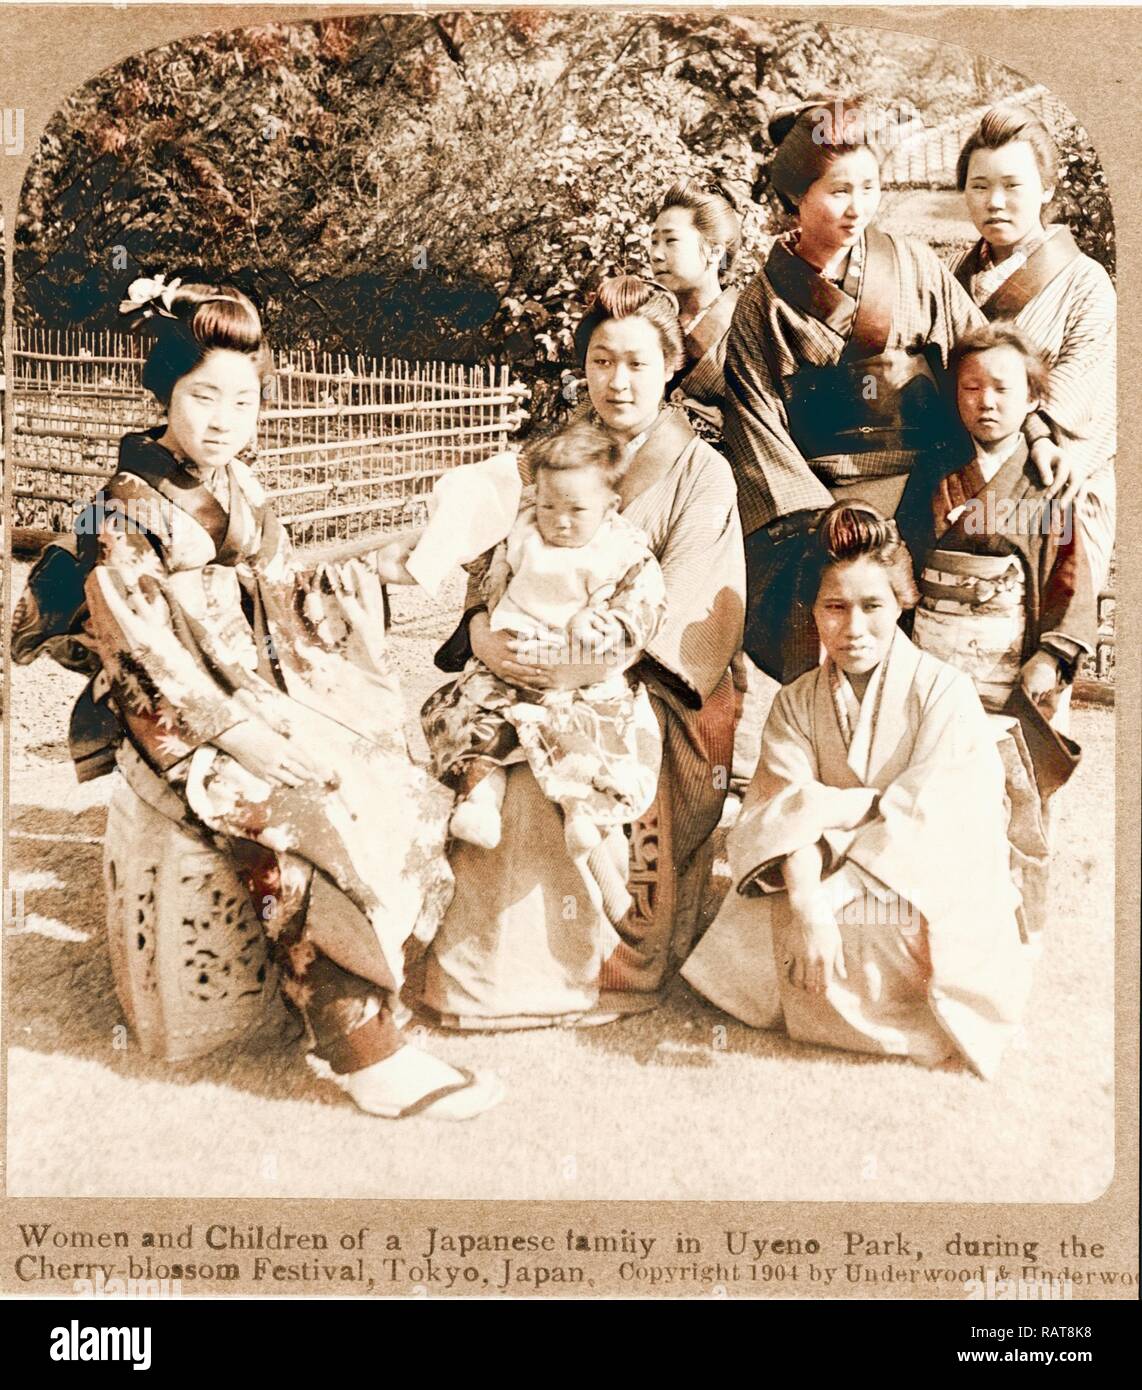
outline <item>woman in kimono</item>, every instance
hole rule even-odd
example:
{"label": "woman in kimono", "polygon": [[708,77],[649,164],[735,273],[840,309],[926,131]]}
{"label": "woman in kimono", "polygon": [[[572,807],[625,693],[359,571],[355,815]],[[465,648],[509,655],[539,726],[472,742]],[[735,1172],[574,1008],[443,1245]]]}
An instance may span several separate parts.
{"label": "woman in kimono", "polygon": [[[980,310],[924,243],[880,231],[872,224],[880,202],[879,157],[858,102],[816,102],[774,118],[769,132],[777,147],[770,171],[771,184],[797,221],[793,231],[775,241],[763,269],[739,299],[727,345],[725,439],[737,481],[747,556],[748,604],[745,650],[769,675],[786,682],[816,663],[819,651],[807,612],[793,609],[793,578],[813,523],[832,500],[854,495],[871,500],[886,516],[897,516],[906,539],[911,540],[913,514],[923,517],[944,448],[959,433],[943,381],[948,353],[957,338],[983,322]],[[1036,422],[1033,458],[1048,476],[1058,455],[1044,423]]]}
{"label": "woman in kimono", "polygon": [[784,1028],[797,1041],[879,1054],[900,1054],[932,1067],[958,1054],[990,1078],[1021,1016],[1029,986],[1029,963],[1015,917],[1018,898],[1009,873],[1003,765],[990,724],[969,677],[915,648],[896,624],[902,610],[917,601],[911,561],[894,523],[863,503],[838,503],[823,515],[803,572],[826,662],[779,691],[765,728],[760,767],[728,846],[734,886],[714,922],[683,969],[683,977],[712,1003],[755,1028]]}
{"label": "woman in kimono", "polygon": [[654,220],[650,246],[651,264],[657,282],[671,290],[678,300],[685,362],[668,390],[669,398],[707,426],[714,440],[721,439],[725,391],[723,370],[729,329],[739,295],[737,288],[722,288],[721,274],[731,267],[740,245],[741,223],[735,208],[721,193],[703,190],[695,181],[674,182],[664,195]]}
{"label": "woman in kimono", "polygon": [[[651,242],[651,265],[657,281],[673,291],[677,297],[685,363],[668,388],[668,399],[684,408],[702,435],[719,448],[723,437],[726,388],[724,370],[729,331],[740,293],[736,287],[723,288],[720,277],[731,268],[741,243],[741,219],[731,202],[719,191],[705,190],[693,180],[675,182],[664,195],[654,221]],[[755,721],[749,719],[743,724],[743,715],[760,696],[756,675],[751,703],[749,667],[742,652],[738,652],[730,665],[736,695],[738,725],[730,784],[733,807],[737,808],[756,766],[757,743],[750,731]]]}
{"label": "woman in kimono", "polygon": [[1043,218],[1053,196],[1059,161],[1058,151],[1041,121],[1020,107],[998,106],[988,111],[965,144],[957,165],[957,183],[981,239],[954,260],[951,270],[989,320],[1008,319],[1045,353],[1050,366],[1050,394],[1040,407],[1062,445],[1069,476],[1065,502],[1077,495],[1077,514],[1096,592],[1105,585],[1113,546],[1116,502],[1114,461],[1116,450],[1116,296],[1110,277],[1099,263],[1080,252],[1069,229],[1059,224],[1044,225]]}
{"label": "woman in kimono", "polygon": [[319,1073],[337,1082],[364,1111],[393,1119],[417,1113],[443,1119],[464,1119],[496,1103],[503,1091],[496,1077],[460,1072],[405,1042],[397,1021],[405,948],[413,934],[430,935],[451,893],[443,852],[451,798],[410,760],[403,735],[400,689],[384,644],[379,562],[302,567],[252,471],[237,457],[253,438],[270,359],[255,306],[234,288],[161,282],[133,285],[127,307],[153,319],[158,338],[144,366],[143,381],[168,411],[165,426],[123,438],[118,469],[99,500],[96,562],[86,582],[90,632],[124,734],[118,767],[140,798],[229,854],[282,961],[286,992],[307,1020]]}
{"label": "woman in kimono", "polygon": [[[632,673],[645,683],[662,732],[663,758],[656,804],[627,837],[617,829],[588,859],[601,892],[624,881],[634,903],[615,931],[583,884],[564,846],[558,814],[540,791],[526,764],[509,769],[500,845],[491,851],[457,842],[451,856],[457,891],[428,955],[422,1000],[442,1022],[452,1027],[501,1028],[595,1021],[655,1005],[659,989],[689,952],[709,863],[707,843],[721,813],[732,750],[734,701],[728,663],[741,644],[745,568],[733,477],[725,460],[696,435],[680,411],[664,404],[664,387],[683,359],[676,304],[671,293],[632,276],[605,281],[577,333],[593,409],[605,431],[625,448],[625,467],[616,484],[622,516],[646,533],[666,582],[667,616]],[[599,666],[556,660],[490,628],[480,584],[474,576],[462,625],[436,659],[445,670],[458,670],[473,653],[504,681],[533,688],[576,687],[600,679]]]}

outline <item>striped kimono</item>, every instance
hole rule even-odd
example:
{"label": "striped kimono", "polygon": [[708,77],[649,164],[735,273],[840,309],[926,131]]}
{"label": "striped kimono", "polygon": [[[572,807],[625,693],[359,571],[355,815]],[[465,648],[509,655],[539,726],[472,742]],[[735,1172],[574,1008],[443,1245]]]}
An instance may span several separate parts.
{"label": "striped kimono", "polygon": [[[662,475],[624,506],[622,515],[647,536],[666,582],[667,614],[631,674],[644,682],[662,734],[662,767],[655,804],[626,837],[618,830],[591,856],[592,871],[604,886],[609,872],[624,881],[634,903],[615,931],[599,906],[585,898],[581,877],[565,851],[559,814],[523,765],[510,769],[500,846],[490,852],[456,841],[450,854],[458,891],[428,954],[423,1001],[450,1026],[494,1029],[571,1022],[600,1005],[628,1010],[651,1006],[692,945],[708,863],[708,842],[722,811],[733,747],[734,697],[728,666],[741,641],[744,588],[743,548],[733,477],[725,460],[695,434],[678,410],[665,409],[640,448],[662,465]],[[475,570],[463,623],[436,658],[444,670],[460,670],[471,653],[466,623],[484,602]],[[415,551],[408,564],[415,575],[420,565]]]}
{"label": "striped kimono", "polygon": [[1090,478],[1076,509],[1096,591],[1105,585],[1114,539],[1115,516],[1116,392],[1116,296],[1112,282],[1102,266],[1079,251],[1068,228],[1057,226],[1046,229],[1046,237],[1025,256],[1012,255],[1013,271],[995,288],[995,271],[985,243],[981,241],[959,255],[949,268],[966,290],[980,294],[983,312],[989,320],[1008,318],[1046,354],[1051,364],[1050,394],[1040,408],[1071,459],[1075,475]]}
{"label": "striped kimono", "polygon": [[705,436],[716,442],[720,440],[724,426],[724,404],[726,391],[724,369],[730,327],[740,294],[739,289],[731,287],[724,290],[683,333],[683,345],[686,361],[673,389],[669,394],[671,401],[685,408],[692,417],[706,426]]}
{"label": "striped kimono", "polygon": [[[938,453],[957,434],[943,380],[949,351],[957,339],[986,320],[963,289],[924,243],[870,228],[852,253],[843,286],[833,285],[798,256],[789,240],[776,241],[765,266],[740,298],[727,344],[725,438],[735,475],[746,542],[749,597],[745,649],[774,678],[787,681],[815,663],[818,649],[807,609],[794,611],[797,568],[808,522],[841,495],[861,497],[890,515],[913,500],[919,516],[932,489],[919,481],[905,496],[905,485],[923,458],[939,474]],[[839,431],[820,427],[839,402],[846,417]],[[814,395],[806,385],[820,381]]]}

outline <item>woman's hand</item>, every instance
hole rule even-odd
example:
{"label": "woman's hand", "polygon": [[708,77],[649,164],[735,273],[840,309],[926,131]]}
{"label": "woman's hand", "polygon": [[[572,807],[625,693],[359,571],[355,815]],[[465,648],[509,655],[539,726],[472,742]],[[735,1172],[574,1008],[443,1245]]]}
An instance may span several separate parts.
{"label": "woman's hand", "polygon": [[332,767],[288,738],[276,732],[261,720],[250,719],[237,724],[214,740],[216,746],[236,760],[247,772],[271,784],[295,787],[308,783],[336,784],[336,777]]}
{"label": "woman's hand", "polygon": [[[1037,440],[1031,445],[1030,458],[1038,473],[1049,498],[1057,498],[1064,491],[1071,476],[1072,466],[1067,454],[1048,436]],[[1072,497],[1074,489],[1067,489],[1067,498]]]}
{"label": "woman's hand", "polygon": [[1059,663],[1053,654],[1040,650],[1032,655],[1021,669],[1021,682],[1031,700],[1050,716],[1056,707],[1060,682]]}
{"label": "woman's hand", "polygon": [[816,994],[825,993],[835,976],[847,979],[841,933],[834,913],[825,894],[819,891],[804,898],[790,899],[793,919],[787,942],[790,957],[789,978],[794,987]]}
{"label": "woman's hand", "polygon": [[382,584],[413,584],[417,582],[405,566],[409,556],[419,540],[421,534],[417,532],[390,540],[378,548],[374,553],[373,563]]}
{"label": "woman's hand", "polygon": [[512,684],[535,690],[560,690],[573,689],[599,682],[637,660],[637,653],[626,662],[620,654],[608,660],[574,662],[567,648],[553,650],[550,645],[519,637],[507,631],[491,631],[487,613],[476,613],[470,621],[469,636],[473,654],[499,678]]}

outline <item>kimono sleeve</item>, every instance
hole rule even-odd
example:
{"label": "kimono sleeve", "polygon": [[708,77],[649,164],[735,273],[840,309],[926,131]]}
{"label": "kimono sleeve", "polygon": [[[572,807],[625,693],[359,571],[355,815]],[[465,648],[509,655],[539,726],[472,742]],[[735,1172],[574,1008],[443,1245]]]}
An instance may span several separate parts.
{"label": "kimono sleeve", "polygon": [[944,367],[947,366],[949,352],[956,342],[972,330],[986,326],[987,321],[981,310],[947,266],[926,246],[909,239],[908,245],[916,257],[916,269],[920,284],[928,287],[931,318],[925,341],[940,348]]}
{"label": "kimono sleeve", "polygon": [[640,652],[646,649],[663,622],[667,609],[667,598],[665,582],[661,568],[654,556],[647,552],[634,561],[609,597],[591,606],[616,618],[621,622],[631,646]]}
{"label": "kimono sleeve", "polygon": [[1093,265],[1076,286],[1069,306],[1061,348],[1050,369],[1048,396],[1039,409],[1066,437],[1085,438],[1091,433],[1096,409],[1108,380],[1113,383],[1116,370],[1116,295],[1110,279],[1100,266]]}
{"label": "kimono sleeve", "polygon": [[1097,628],[1097,601],[1092,568],[1083,547],[1083,531],[1075,522],[1073,505],[1069,505],[1059,519],[1058,526],[1043,538],[1040,559],[1040,602],[1038,644],[1066,660],[1072,674],[1081,652],[1093,652]]}
{"label": "kimono sleeve", "polygon": [[434,486],[429,506],[431,518],[405,564],[415,580],[434,597],[452,568],[471,563],[507,536],[518,513],[522,487],[517,456],[508,451],[477,463],[458,466],[443,474]]}
{"label": "kimono sleeve", "polygon": [[741,645],[744,621],[745,565],[742,531],[733,479],[725,459],[699,441],[693,447],[699,451],[690,486],[674,508],[668,536],[658,556],[666,594],[666,615],[645,653],[681,687],[688,704],[698,709],[715,689]]}
{"label": "kimono sleeve", "polygon": [[993,732],[969,677],[950,672],[929,697],[921,715],[909,766],[880,793],[875,819],[858,830],[849,849],[848,859],[919,910],[931,924],[953,916],[975,899],[985,919],[1011,895],[1004,803],[1004,770]]}
{"label": "kimono sleeve", "polygon": [[[768,328],[754,285],[742,296],[735,311],[727,339],[724,372],[726,386],[724,420],[725,441],[736,479],[743,529],[747,535],[792,510],[821,510],[831,505],[832,495],[814,474],[793,439],[781,393],[773,378],[762,340]],[[779,504],[777,497],[798,499],[796,507]]]}
{"label": "kimono sleeve", "polygon": [[161,553],[144,530],[125,528],[111,513],[99,534],[100,558],[85,583],[92,636],[127,728],[153,764],[163,770],[180,761],[200,745],[210,743],[250,715],[204,667],[185,619],[164,593],[165,571]]}
{"label": "kimono sleeve", "polygon": [[739,892],[776,891],[785,888],[781,864],[791,853],[815,844],[822,844],[826,868],[836,865],[855,828],[868,814],[876,801],[875,787],[838,788],[822,783],[805,704],[805,687],[799,682],[777,694],[764,730],[759,765],[739,819],[726,840],[732,874]]}

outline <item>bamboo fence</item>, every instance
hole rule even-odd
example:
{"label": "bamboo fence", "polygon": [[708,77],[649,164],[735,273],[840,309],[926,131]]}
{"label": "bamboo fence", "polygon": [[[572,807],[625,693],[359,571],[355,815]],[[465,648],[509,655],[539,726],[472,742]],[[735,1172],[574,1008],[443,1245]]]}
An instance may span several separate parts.
{"label": "bamboo fence", "polygon": [[[293,540],[302,547],[323,547],[418,524],[433,484],[447,469],[503,450],[523,418],[525,387],[510,380],[508,368],[370,358],[308,350],[276,353],[272,393],[260,416],[257,470]],[[127,335],[17,327],[12,358],[13,435],[6,453],[13,472],[14,525],[68,531],[77,510],[114,471],[121,435],[160,423],[161,411],[139,382],[147,344]]]}

